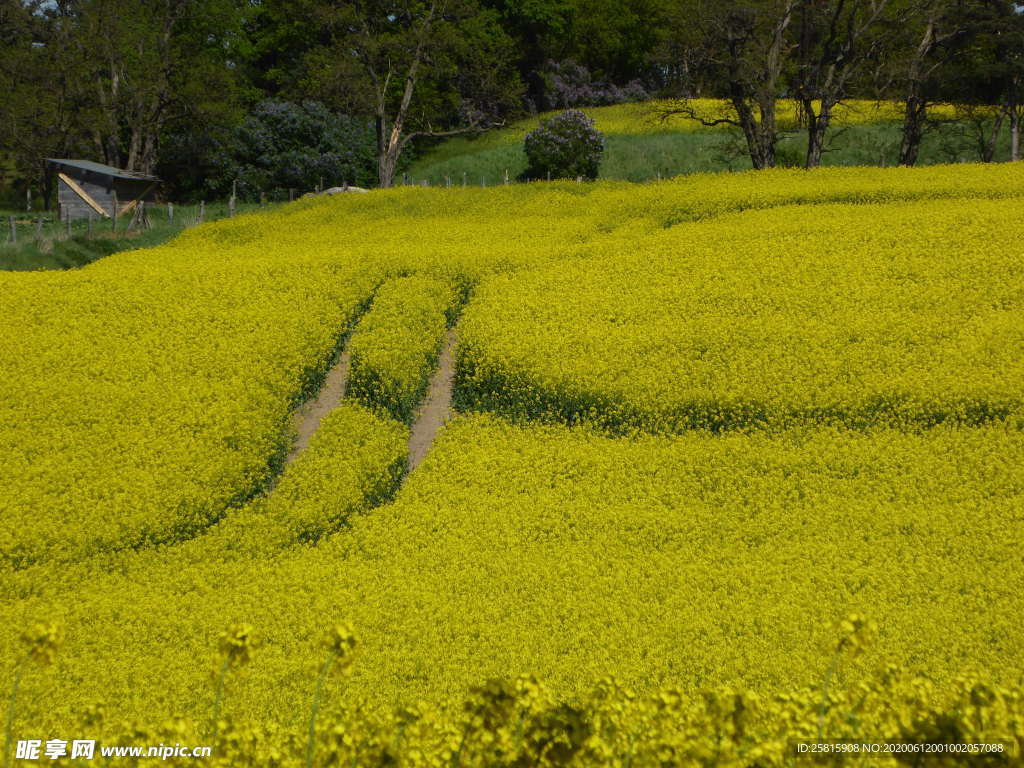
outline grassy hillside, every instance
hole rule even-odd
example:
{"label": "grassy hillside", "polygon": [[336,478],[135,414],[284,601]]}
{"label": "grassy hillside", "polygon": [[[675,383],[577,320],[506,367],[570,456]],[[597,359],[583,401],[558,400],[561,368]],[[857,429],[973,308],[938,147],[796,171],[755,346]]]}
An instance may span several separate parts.
{"label": "grassy hillside", "polygon": [[[737,130],[722,127],[709,129],[677,116],[664,121],[656,114],[661,102],[584,109],[606,136],[606,151],[599,178],[632,181],[644,181],[691,173],[748,170],[751,166],[742,137]],[[456,137],[430,148],[412,166],[408,175],[413,182],[427,180],[431,185],[467,183],[473,185],[501,183],[507,170],[513,179],[525,169],[526,161],[522,146],[525,135],[539,124],[540,116],[474,137]],[[841,107],[823,161],[823,166],[891,166],[897,163],[901,135],[899,106],[887,103],[851,102]],[[925,165],[976,160],[977,156],[966,124],[951,122],[926,135],[918,164]],[[807,132],[797,129],[792,101],[780,105],[780,125],[786,134],[778,146],[778,165],[785,167],[803,166]],[[1009,159],[1009,131],[1004,129],[996,157],[997,161]],[[945,107],[935,109],[934,116],[952,121],[953,109]],[[704,100],[699,103],[712,114],[721,108],[716,103]]]}

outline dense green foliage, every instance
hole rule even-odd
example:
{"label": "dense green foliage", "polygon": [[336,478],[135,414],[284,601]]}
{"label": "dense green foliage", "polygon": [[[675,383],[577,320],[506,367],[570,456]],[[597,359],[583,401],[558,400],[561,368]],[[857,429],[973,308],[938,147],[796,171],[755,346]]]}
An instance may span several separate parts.
{"label": "dense green foliage", "polygon": [[213,189],[224,189],[237,179],[237,191],[240,198],[258,201],[261,193],[286,198],[289,190],[303,192],[312,184],[325,187],[340,186],[345,183],[363,187],[371,186],[377,177],[374,165],[375,139],[372,122],[367,119],[333,114],[322,104],[315,102],[298,104],[269,100],[260,103],[233,132],[229,140],[214,157],[223,168],[206,182]]}
{"label": "dense green foliage", "polygon": [[[445,135],[476,133],[546,109],[618,103],[651,96],[676,99],[673,108],[690,119],[732,125],[752,166],[835,164],[828,154],[844,141],[835,113],[849,98],[897,100],[902,106],[886,142],[858,162],[915,164],[953,155],[934,135],[945,132],[941,104],[958,104],[958,123],[978,160],[1019,155],[1024,89],[1024,15],[1012,0],[951,0],[859,3],[762,0],[712,6],[695,0],[463,0],[348,3],[341,0],[214,0],[63,0],[2,0],[0,18],[0,200],[24,201],[26,192],[52,206],[55,183],[44,158],[80,156],[163,176],[165,194],[176,201],[227,194],[235,181],[247,188],[313,188],[323,178],[389,187],[411,157]],[[312,133],[278,122],[265,105],[320,103],[331,115]],[[646,163],[646,177],[732,165],[678,159],[695,141],[660,146],[674,157]],[[776,104],[784,95],[800,102],[799,138],[777,119]],[[729,100],[727,113],[708,114],[693,99],[712,97]],[[612,171],[611,178],[637,178],[633,170]],[[1018,137],[1006,150],[998,144],[1006,134]],[[498,170],[522,171],[503,157]]]}

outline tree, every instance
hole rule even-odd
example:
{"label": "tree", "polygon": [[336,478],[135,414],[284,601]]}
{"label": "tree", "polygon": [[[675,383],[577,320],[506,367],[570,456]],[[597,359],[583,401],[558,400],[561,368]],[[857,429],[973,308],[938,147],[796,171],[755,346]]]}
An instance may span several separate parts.
{"label": "tree", "polygon": [[0,0],[0,29],[4,37],[0,50],[0,145],[11,149],[22,172],[39,182],[49,202],[54,184],[45,167],[45,157],[86,156],[130,170],[152,173],[160,158],[161,142],[176,125],[198,126],[236,120],[240,89],[235,64],[246,53],[242,26],[248,7],[246,0]]}
{"label": "tree", "polygon": [[798,23],[797,63],[791,85],[793,94],[799,101],[808,132],[806,167],[819,166],[835,106],[849,96],[850,87],[863,65],[878,55],[890,41],[887,36],[890,31],[885,14],[889,10],[892,0],[801,0]]}
{"label": "tree", "polygon": [[232,63],[244,38],[241,30],[245,6],[237,0],[82,0],[80,14],[80,28],[76,40],[82,58],[93,65],[89,76],[95,87],[96,103],[91,123],[94,146],[108,164],[150,174],[158,163],[160,140],[170,124],[187,120],[203,120],[232,109],[231,100],[238,94]]}
{"label": "tree", "polygon": [[682,98],[660,112],[663,118],[678,115],[700,122],[704,126],[732,125],[742,130],[754,169],[774,168],[776,146],[780,138],[776,117],[776,106],[782,86],[781,80],[789,48],[786,33],[791,23],[797,0],[767,0],[740,5],[732,4],[706,6],[698,1],[680,8],[686,20],[680,18],[677,23],[693,23],[699,27],[701,40],[707,51],[704,60],[727,97],[726,114],[709,114],[697,107],[690,98]]}
{"label": "tree", "polygon": [[81,115],[89,107],[91,94],[82,70],[86,64],[74,49],[76,17],[73,5],[67,2],[0,0],[0,93],[0,146],[9,149],[18,170],[27,183],[40,191],[47,206],[51,198],[53,181],[46,169],[46,158],[72,155],[84,142]]}
{"label": "tree", "polygon": [[549,61],[561,61],[573,55],[568,42],[575,7],[572,0],[482,0],[482,5],[495,11],[505,32],[513,39],[517,55],[517,66],[521,80],[526,84],[526,96],[532,109],[541,109],[546,106],[547,84],[543,71]]}
{"label": "tree", "polygon": [[1010,137],[1010,159],[1015,162],[1021,159],[1020,135],[1022,118],[1024,118],[1024,7],[1013,0],[990,0],[986,7],[988,17],[980,33],[988,38],[988,45],[991,52],[988,69],[995,84],[998,95],[996,101],[1000,106],[1000,113],[1009,121]]}
{"label": "tree", "polygon": [[266,100],[258,105],[233,132],[230,140],[218,149],[222,170],[213,181],[222,190],[232,189],[232,183],[237,181],[238,194],[257,201],[261,192],[283,192],[291,188],[309,189],[323,181],[328,185],[339,185],[345,182],[359,186],[369,186],[375,179],[375,137],[371,120],[332,113],[316,101],[297,104],[276,100]]}
{"label": "tree", "polygon": [[664,0],[573,0],[573,10],[565,58],[572,58],[591,71],[598,78],[621,86],[638,79],[645,80],[651,68],[650,56],[666,36],[666,22],[675,4]]}
{"label": "tree", "polygon": [[412,140],[481,131],[499,123],[519,106],[522,87],[514,68],[515,52],[511,40],[502,30],[494,12],[481,10],[474,0],[360,0],[319,5],[318,16],[328,42],[310,51],[306,58],[308,73],[306,87],[336,101],[334,106],[347,106],[354,113],[373,115],[377,138],[378,182],[381,187],[391,187],[400,157]]}
{"label": "tree", "polygon": [[985,163],[994,160],[998,140],[1004,126],[1008,124],[1010,129],[1011,159],[1020,159],[1020,126],[1024,104],[1024,8],[1013,0],[973,0],[968,6],[967,33],[954,58],[944,70],[943,85],[951,101],[957,104],[958,117],[970,133],[980,159]]}
{"label": "tree", "polygon": [[928,111],[930,105],[941,98],[942,86],[939,76],[959,50],[959,45],[969,35],[969,15],[965,12],[962,0],[924,0],[911,6],[900,20],[907,32],[898,43],[899,49],[892,51],[900,97],[904,100],[904,113],[899,160],[900,165],[912,166],[916,163],[922,139],[929,126]]}

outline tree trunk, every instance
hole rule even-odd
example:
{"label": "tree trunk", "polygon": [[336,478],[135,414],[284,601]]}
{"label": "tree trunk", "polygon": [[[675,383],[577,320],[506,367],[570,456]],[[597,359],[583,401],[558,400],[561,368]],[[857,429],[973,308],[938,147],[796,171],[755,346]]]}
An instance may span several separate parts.
{"label": "tree trunk", "polygon": [[836,102],[832,99],[823,96],[817,113],[814,112],[812,99],[804,99],[803,104],[808,123],[808,146],[806,158],[806,168],[814,168],[820,166],[823,152],[825,139],[831,120],[832,112]]}
{"label": "tree trunk", "polygon": [[[741,96],[734,96],[732,103],[737,113],[738,119],[746,141],[753,168],[757,170],[761,170],[774,167],[775,163],[774,119],[773,110],[769,113],[772,127],[766,131],[765,119],[759,124],[755,117],[752,109],[746,99]],[[762,115],[767,114],[762,109]]]}
{"label": "tree trunk", "polygon": [[1019,85],[1016,77],[1011,85],[1009,105],[1010,129],[1010,159],[1012,163],[1021,159],[1020,148],[1020,127],[1022,106],[1018,101],[1019,92],[1018,89]]}
{"label": "tree trunk", "polygon": [[914,166],[917,161],[927,115],[927,102],[913,92],[908,98],[906,102],[900,151],[899,164],[906,166]]}
{"label": "tree trunk", "polygon": [[130,135],[130,139],[126,165],[124,170],[134,171],[138,170],[137,166],[138,164],[141,145],[141,127],[136,124],[131,126]]}
{"label": "tree trunk", "polygon": [[1010,139],[1011,143],[1010,150],[1010,160],[1015,162],[1021,160],[1020,149],[1020,112],[1019,108],[1015,108],[1011,113],[1010,118]]}
{"label": "tree trunk", "polygon": [[378,161],[379,186],[384,189],[389,188],[393,185],[394,178],[397,166],[397,152],[387,148],[380,154]]}
{"label": "tree trunk", "polygon": [[992,129],[987,137],[982,136],[981,157],[982,162],[988,163],[993,161],[997,144],[1003,121],[1006,115],[1005,110],[1000,110],[996,116],[993,123]]}

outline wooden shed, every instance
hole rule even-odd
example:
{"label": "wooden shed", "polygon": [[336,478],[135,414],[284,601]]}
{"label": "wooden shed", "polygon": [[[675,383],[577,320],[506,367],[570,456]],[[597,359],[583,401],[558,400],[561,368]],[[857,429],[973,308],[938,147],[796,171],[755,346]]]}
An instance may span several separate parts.
{"label": "wooden shed", "polygon": [[59,211],[62,220],[87,218],[91,215],[109,218],[114,212],[114,205],[116,200],[118,217],[133,211],[140,201],[153,202],[160,182],[157,177],[119,169],[106,165],[85,160],[57,159],[48,158],[47,162],[57,174]]}

